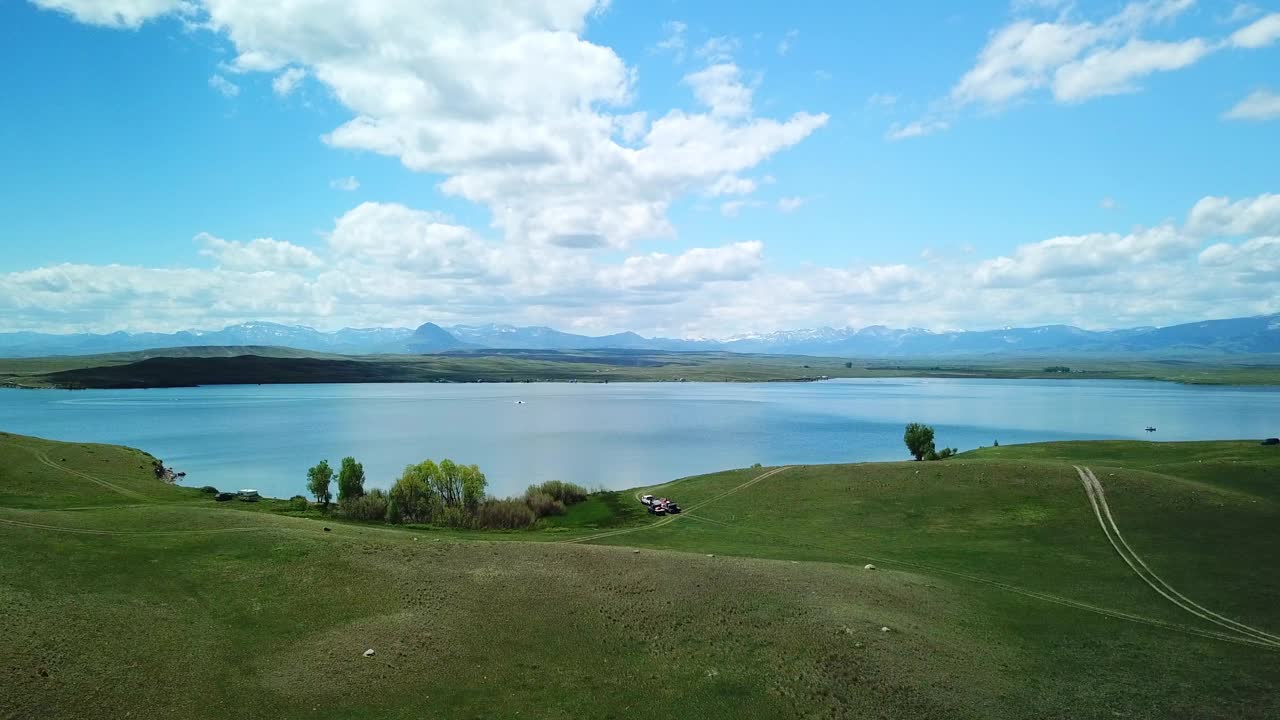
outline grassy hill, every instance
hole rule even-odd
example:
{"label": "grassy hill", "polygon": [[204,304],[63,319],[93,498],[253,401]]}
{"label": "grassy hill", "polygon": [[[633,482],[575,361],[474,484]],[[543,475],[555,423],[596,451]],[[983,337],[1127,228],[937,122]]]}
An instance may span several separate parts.
{"label": "grassy hill", "polygon": [[1073,465],[1093,468],[1128,543],[1169,583],[1214,612],[1280,634],[1280,449],[1241,443],[1075,443],[991,448],[939,463],[891,463],[740,470],[683,479],[654,490],[678,499],[689,512],[675,519],[654,519],[610,498],[584,503],[552,528],[494,535],[357,525],[265,512],[266,505],[222,504],[155,480],[148,456],[130,449],[57,443],[0,435],[0,610],[0,717],[47,717],[660,718],[1267,718],[1280,716],[1280,647],[1250,644],[1168,602],[1140,580],[1108,545]]}

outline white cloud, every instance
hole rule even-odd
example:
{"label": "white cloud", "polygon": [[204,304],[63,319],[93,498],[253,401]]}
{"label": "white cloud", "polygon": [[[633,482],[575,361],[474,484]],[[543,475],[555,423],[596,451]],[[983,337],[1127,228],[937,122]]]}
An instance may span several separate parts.
{"label": "white cloud", "polygon": [[799,30],[791,29],[785,33],[783,37],[779,42],[776,49],[777,54],[784,56],[789,53],[795,41],[799,34]]}
{"label": "white cloud", "polygon": [[[411,170],[444,175],[441,191],[484,205],[508,241],[579,247],[624,247],[640,239],[673,236],[666,209],[681,195],[700,191],[723,175],[749,169],[806,137],[828,121],[825,114],[796,113],[784,121],[749,116],[751,90],[727,66],[693,79],[691,85],[711,110],[705,113],[670,112],[643,117],[627,110],[635,91],[635,73],[611,50],[582,38],[588,17],[602,5],[594,0],[539,0],[511,5],[464,3],[435,8],[396,0],[368,0],[359,13],[324,12],[319,0],[283,4],[227,0],[205,0],[211,27],[225,34],[235,46],[240,69],[277,72],[286,65],[303,69],[355,115],[324,138],[333,147],[370,151],[395,157]],[[701,55],[714,61],[734,52],[735,42],[717,37],[702,47]],[[669,31],[683,38],[684,26],[672,25]]]}
{"label": "white cloud", "polygon": [[1238,3],[1233,8],[1230,14],[1221,20],[1228,23],[1242,22],[1258,16],[1264,12],[1261,9],[1254,5],[1247,3]]}
{"label": "white cloud", "polygon": [[731,174],[727,174],[718,179],[708,187],[707,192],[710,196],[733,195],[743,195],[753,193],[757,188],[757,183],[749,178],[742,178]]}
{"label": "white cloud", "polygon": [[802,206],[807,203],[807,199],[802,197],[785,197],[778,200],[777,204],[778,210],[784,213],[791,213],[798,209]]}
{"label": "white cloud", "polygon": [[1204,197],[1194,205],[1188,216],[1187,227],[1190,232],[1207,237],[1235,237],[1255,235],[1280,235],[1280,194],[1263,194],[1233,202],[1227,197]]}
{"label": "white cloud", "polygon": [[329,181],[329,188],[348,192],[357,190],[360,186],[358,179],[353,176],[340,178]]}
{"label": "white cloud", "polygon": [[272,88],[274,93],[279,96],[284,97],[290,95],[306,75],[306,71],[301,68],[294,67],[287,69],[275,77],[272,82]]}
{"label": "white cloud", "polygon": [[499,250],[483,240],[469,228],[451,223],[438,214],[412,209],[400,204],[365,202],[340,217],[329,237],[329,247],[337,257],[369,264],[412,270],[420,276],[443,277],[501,276],[505,268]]}
{"label": "white cloud", "polygon": [[740,46],[740,41],[735,38],[725,36],[711,37],[697,49],[696,55],[711,63],[723,63],[732,61],[734,55]]}
{"label": "white cloud", "polygon": [[30,0],[33,4],[44,9],[57,11],[70,15],[78,21],[87,24],[118,28],[137,28],[146,21],[175,12],[189,13],[194,9],[192,3],[185,0]]}
{"label": "white cloud", "polygon": [[1077,102],[1088,98],[1137,90],[1135,81],[1151,73],[1186,68],[1216,49],[1219,45],[1197,37],[1167,42],[1148,41],[1138,36],[1152,25],[1169,22],[1192,7],[1195,0],[1142,0],[1129,3],[1115,14],[1098,20],[1073,19],[1070,8],[1051,21],[1017,19],[995,32],[980,53],[977,62],[952,88],[949,99],[958,106],[978,103],[999,107],[1038,89],[1050,87],[1059,102]]}
{"label": "white cloud", "polygon": [[210,87],[216,90],[225,97],[231,98],[237,96],[240,92],[240,87],[219,74],[215,74],[209,78],[208,83]]}
{"label": "white cloud", "polygon": [[1098,50],[1079,60],[1059,67],[1054,75],[1053,92],[1056,99],[1063,102],[1077,102],[1099,96],[1134,92],[1139,89],[1134,81],[1152,73],[1181,69],[1197,62],[1211,51],[1211,47],[1198,37],[1180,42],[1152,42],[1134,39],[1119,48]]}
{"label": "white cloud", "polygon": [[621,265],[605,268],[597,275],[600,286],[629,289],[665,290],[688,289],[712,282],[746,280],[758,272],[762,264],[763,243],[751,241],[714,248],[694,248],[676,256],[658,253],[627,258]]}
{"label": "white cloud", "polygon": [[721,335],[793,327],[882,324],[979,328],[1059,322],[1099,326],[1154,324],[1280,311],[1276,286],[1280,278],[1280,232],[1260,232],[1237,243],[1220,243],[1203,250],[1191,224],[1208,220],[1245,235],[1277,226],[1273,195],[1235,200],[1205,198],[1189,216],[1187,229],[1167,225],[1126,233],[1089,233],[1026,243],[999,257],[975,257],[972,251],[950,258],[948,271],[940,274],[929,262],[767,270],[761,242],[743,242],[664,253],[635,254],[618,261],[597,259],[570,248],[515,245],[488,238],[439,214],[388,203],[364,203],[337,219],[324,248],[314,252],[269,239],[239,243],[201,236],[202,251],[219,261],[216,268],[153,268],[113,265],[61,265],[0,274],[0,329],[93,330],[205,328],[257,318],[332,328],[355,324],[413,326],[423,321],[545,324],[587,332],[634,330],[650,335]]}
{"label": "white cloud", "polygon": [[1233,33],[1230,37],[1230,42],[1235,46],[1240,48],[1255,49],[1265,47],[1280,40],[1280,11],[1268,15]]}
{"label": "white cloud", "polygon": [[1100,208],[1106,210],[1113,210],[1118,208],[1118,202],[1112,197],[1108,196],[1101,199],[1099,206]]}
{"label": "white cloud", "polygon": [[751,111],[753,90],[742,83],[739,68],[730,62],[710,66],[702,70],[685,76],[684,81],[691,86],[696,98],[711,110],[712,114],[733,117],[749,115]]}
{"label": "white cloud", "polygon": [[1280,237],[1261,237],[1248,240],[1238,245],[1219,243],[1206,248],[1199,256],[1199,263],[1204,266],[1231,273],[1234,279],[1243,283],[1268,283],[1274,285],[1280,282]]}
{"label": "white cloud", "polygon": [[952,100],[962,105],[977,102],[1001,104],[1048,83],[1051,73],[1059,67],[1074,59],[1087,48],[1097,43],[1105,32],[1091,23],[1036,22],[1021,20],[1010,24],[995,33],[981,52],[976,65],[963,76],[951,91]]}
{"label": "white cloud", "polygon": [[1270,120],[1280,118],[1280,95],[1265,89],[1253,92],[1234,106],[1224,114],[1224,118],[1240,120]]}
{"label": "white cloud", "polygon": [[221,268],[240,271],[288,271],[313,269],[321,264],[320,259],[310,250],[290,243],[269,238],[261,238],[246,242],[229,241],[201,232],[194,240],[201,246],[200,255],[213,258]]}
{"label": "white cloud", "polygon": [[733,200],[724,202],[720,206],[720,213],[726,217],[737,217],[743,208],[752,205],[751,201],[743,200]]}
{"label": "white cloud", "polygon": [[[693,113],[675,109],[650,114],[633,111],[637,74],[613,50],[583,38],[589,19],[608,5],[606,0],[531,0],[521,3],[365,1],[356,9],[324,0],[265,3],[248,0],[198,0],[202,27],[225,38],[234,49],[233,71],[271,73],[284,82],[302,72],[324,87],[352,117],[322,138],[332,147],[368,151],[396,158],[411,170],[443,176],[440,191],[485,206],[507,242],[579,248],[623,248],[638,240],[674,236],[666,211],[678,197],[702,191],[724,175],[744,172],[804,139],[827,122],[827,115],[797,111],[784,119],[757,117],[751,110],[751,89],[729,59],[739,44],[727,36],[710,39],[696,51],[713,67],[690,76],[689,85],[709,110]],[[685,25],[671,23],[664,49],[684,49]],[[228,79],[218,75],[209,83],[226,94],[239,90]]]}
{"label": "white cloud", "polygon": [[949,123],[945,121],[932,119],[923,119],[903,125],[895,126],[886,134],[886,138],[893,141],[925,136],[949,129]]}
{"label": "white cloud", "polygon": [[875,93],[868,97],[867,104],[872,106],[885,107],[890,107],[896,104],[898,100],[898,96],[890,94]]}
{"label": "white cloud", "polygon": [[980,287],[1026,287],[1043,280],[1101,275],[1120,267],[1151,264],[1184,257],[1198,246],[1198,241],[1171,226],[1160,227],[1128,234],[1100,233],[1076,236],[1062,236],[1017,247],[1012,256],[1003,256],[982,262],[977,266],[974,276]]}
{"label": "white cloud", "polygon": [[680,21],[670,21],[664,24],[664,37],[656,45],[654,49],[661,52],[670,52],[677,63],[683,61],[685,52],[685,34],[687,30],[687,24]]}

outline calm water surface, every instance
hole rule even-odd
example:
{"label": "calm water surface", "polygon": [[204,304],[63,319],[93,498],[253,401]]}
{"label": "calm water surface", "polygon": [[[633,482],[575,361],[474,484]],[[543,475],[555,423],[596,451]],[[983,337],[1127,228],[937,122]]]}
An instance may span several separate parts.
{"label": "calm water surface", "polygon": [[961,448],[1049,440],[1127,438],[1169,440],[1251,438],[1280,435],[1280,388],[1216,388],[1139,381],[860,379],[816,383],[456,384],[389,384],[229,386],[157,390],[29,391],[0,389],[0,430],[49,438],[122,444],[145,449],[187,475],[186,483],[230,489],[252,487],[275,497],[304,492],[306,468],[325,457],[334,465],[345,454],[363,460],[371,486],[388,486],[406,464],[432,457],[480,464],[495,494],[520,493],[527,484],[555,478],[614,489],[656,483],[687,475],[750,465],[905,459],[901,433],[905,422],[921,421],[935,426],[939,445]]}

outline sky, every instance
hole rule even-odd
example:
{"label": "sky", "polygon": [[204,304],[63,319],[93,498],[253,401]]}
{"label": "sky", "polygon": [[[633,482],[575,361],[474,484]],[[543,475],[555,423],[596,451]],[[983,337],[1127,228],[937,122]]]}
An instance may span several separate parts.
{"label": "sky", "polygon": [[721,337],[818,326],[977,329],[1064,323],[1098,330],[1280,312],[1280,3],[1194,0],[835,3],[806,0],[361,0],[12,0],[0,3],[0,72],[6,106],[0,126],[0,331],[170,331],[263,320],[323,328],[505,323],[596,334],[629,330],[668,337]]}

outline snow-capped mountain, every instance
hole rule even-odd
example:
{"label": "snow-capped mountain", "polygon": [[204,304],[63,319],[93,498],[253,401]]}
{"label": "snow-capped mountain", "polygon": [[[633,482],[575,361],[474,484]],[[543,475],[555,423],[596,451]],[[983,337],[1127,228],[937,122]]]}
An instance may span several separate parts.
{"label": "snow-capped mountain", "polygon": [[1280,353],[1280,314],[1207,321],[1157,328],[1147,327],[1095,332],[1065,325],[978,331],[936,332],[917,328],[897,329],[875,325],[859,329],[825,327],[739,335],[718,339],[645,338],[631,331],[603,336],[578,335],[544,327],[519,327],[505,324],[440,326],[429,322],[417,328],[346,328],[333,332],[268,322],[247,322],[212,331],[190,330],[173,333],[127,333],[54,335],[30,332],[0,333],[0,356],[15,357],[92,354],[190,346],[277,346],[340,354],[429,353],[491,349],[552,350],[620,349],[625,350],[720,351],[748,353],[799,354],[872,358],[1108,354],[1163,355]]}

